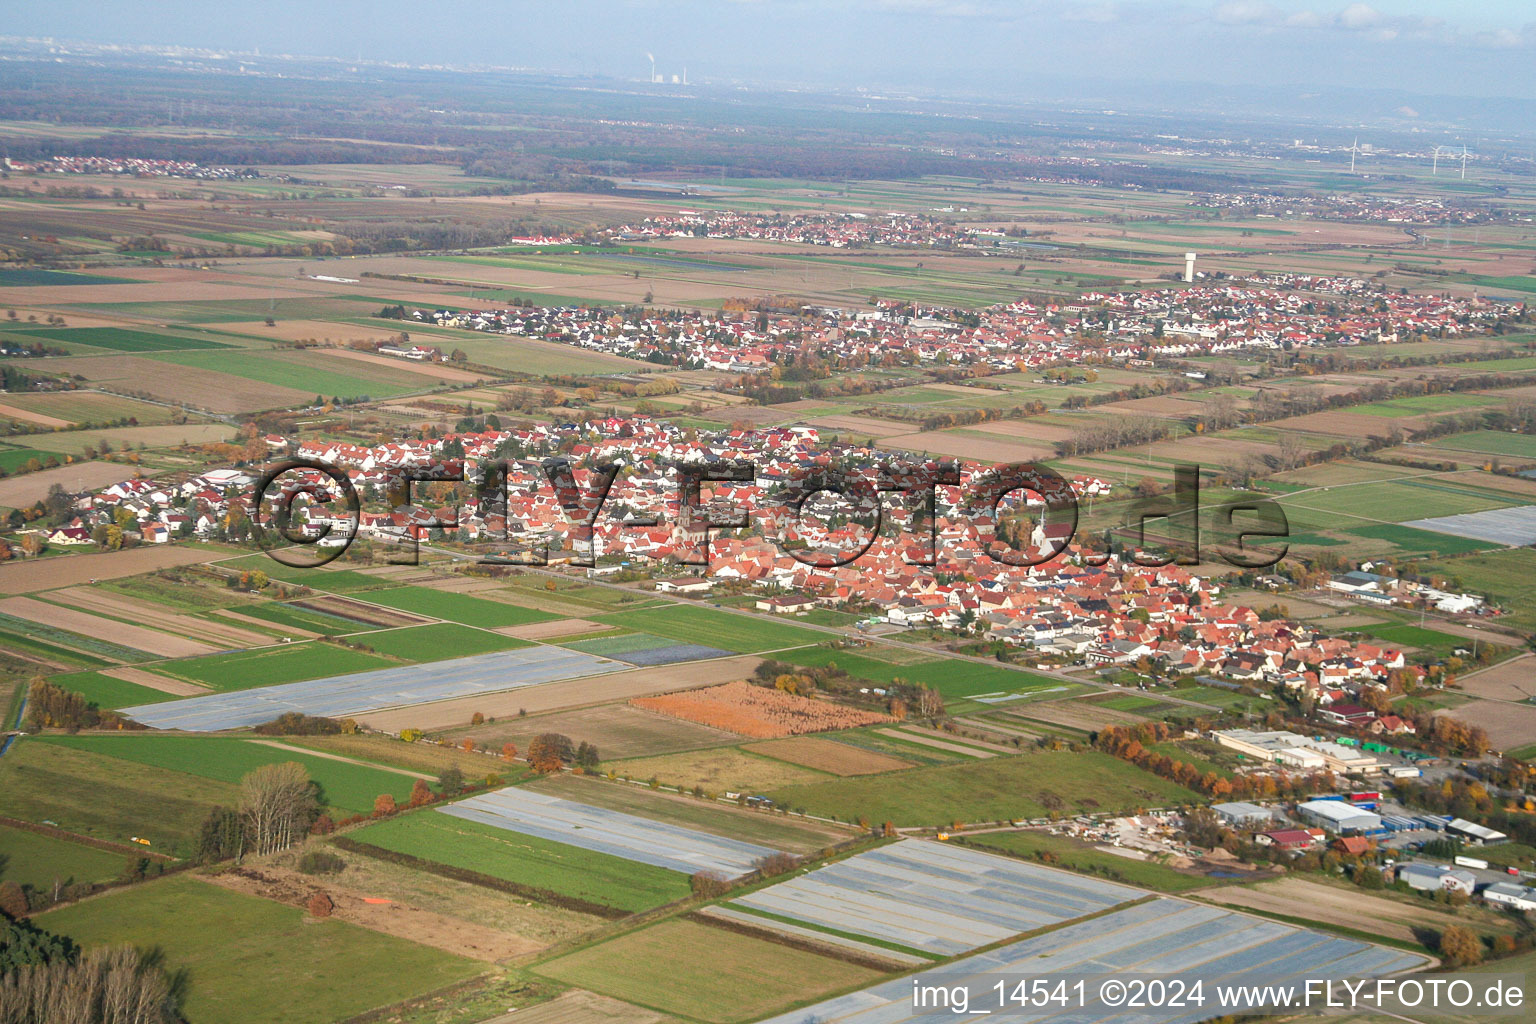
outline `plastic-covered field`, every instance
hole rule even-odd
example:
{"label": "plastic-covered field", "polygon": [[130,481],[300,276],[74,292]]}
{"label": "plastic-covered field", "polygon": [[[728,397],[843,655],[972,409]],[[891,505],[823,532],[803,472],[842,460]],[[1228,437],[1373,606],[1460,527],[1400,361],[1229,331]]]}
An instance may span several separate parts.
{"label": "plastic-covered field", "polygon": [[538,646],[424,664],[376,670],[121,709],[125,715],[151,728],[214,731],[257,725],[289,712],[338,718],[388,708],[506,690],[629,669],[626,664],[552,646]]}
{"label": "plastic-covered field", "polygon": [[731,656],[732,652],[700,644],[684,643],[642,632],[567,643],[563,646],[580,652],[624,661],[644,667]]}
{"label": "plastic-covered field", "polygon": [[732,877],[748,873],[759,859],[778,852],[770,848],[512,787],[438,808],[439,812],[497,827],[688,874],[712,869]]}
{"label": "plastic-covered field", "polygon": [[[771,1018],[762,1024],[893,1024],[956,1018],[951,1009],[914,1007],[914,986],[964,986],[972,1010],[997,1007],[995,985],[1002,979],[1010,990],[1019,980],[1094,976],[1089,994],[1106,975],[1123,979],[1138,973],[1221,979],[1221,984],[1302,984],[1307,979],[1377,976],[1415,968],[1427,962],[1421,956],[1164,897],[1159,898],[905,977]],[[1009,1008],[1005,1019],[1090,1024],[1156,1019],[1157,1024],[1191,1024],[1221,1014],[1210,1005],[1129,1012],[1123,1007],[1109,1007],[1091,1000],[1088,1007]]]}
{"label": "plastic-covered field", "polygon": [[736,905],[947,956],[1000,941],[1016,934],[1094,913],[1143,897],[1143,890],[1071,874],[1011,858],[934,842],[907,840],[840,861],[733,901]]}
{"label": "plastic-covered field", "polygon": [[1536,504],[1410,521],[1401,525],[1513,546],[1525,546],[1536,542]]}

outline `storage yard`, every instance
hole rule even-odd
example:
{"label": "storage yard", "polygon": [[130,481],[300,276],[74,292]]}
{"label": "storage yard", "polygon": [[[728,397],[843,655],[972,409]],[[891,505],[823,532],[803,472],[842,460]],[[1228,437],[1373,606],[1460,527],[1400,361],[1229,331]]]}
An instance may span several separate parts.
{"label": "storage yard", "polygon": [[1098,912],[1146,895],[1138,889],[1073,875],[1013,859],[927,841],[906,840],[826,866],[812,873],[762,889],[732,902],[739,906],[947,956],[1000,941],[1012,935]]}
{"label": "storage yard", "polygon": [[388,708],[516,689],[528,686],[622,670],[623,664],[553,647],[541,646],[421,665],[348,674],[228,694],[219,694],[123,709],[124,714],[152,728],[197,731],[216,731],[257,725],[289,712],[340,717]]}
{"label": "storage yard", "polygon": [[768,847],[725,838],[517,788],[508,788],[441,808],[441,813],[642,863],[690,874],[710,869],[735,877],[751,871],[758,860],[778,852]]}

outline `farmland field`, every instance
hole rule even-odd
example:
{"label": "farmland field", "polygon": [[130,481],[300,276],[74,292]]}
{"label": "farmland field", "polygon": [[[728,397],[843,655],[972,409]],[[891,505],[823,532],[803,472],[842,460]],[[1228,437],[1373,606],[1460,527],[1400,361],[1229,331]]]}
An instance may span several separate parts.
{"label": "farmland field", "polygon": [[238,794],[234,785],[108,757],[54,743],[28,739],[13,746],[0,761],[0,815],[38,822],[53,821],[68,831],[123,844],[136,836],[151,839],[151,851],[186,856],[192,851],[200,825],[214,805],[233,806]]}
{"label": "farmland field", "polygon": [[[377,372],[371,367],[356,368],[351,364],[330,360],[324,365],[307,363],[299,356],[274,351],[238,350],[214,353],[202,352],[161,353],[151,356],[153,360],[184,367],[222,373],[297,392],[349,399],[364,397],[386,397],[433,386],[437,383],[430,378],[410,373],[405,369]],[[334,361],[337,369],[327,368]]]}
{"label": "farmland field", "polygon": [[93,883],[115,879],[122,874],[128,860],[126,853],[116,853],[21,829],[0,825],[0,882],[10,881],[44,890],[50,889],[56,881]]}
{"label": "farmland field", "polygon": [[552,614],[492,600],[422,587],[405,587],[366,593],[365,600],[392,608],[488,629],[548,621],[559,617]]}
{"label": "farmland field", "polygon": [[1082,878],[1042,866],[957,845],[906,838],[829,864],[739,897],[729,905],[788,918],[817,927],[873,938],[928,955],[951,956],[1056,923],[1093,914],[1143,897],[1143,891],[1106,881]]}
{"label": "farmland field", "polygon": [[394,663],[383,658],[331,644],[307,642],[228,654],[219,654],[157,663],[155,670],[223,691],[231,691],[389,667]]}
{"label": "farmland field", "polygon": [[441,807],[442,814],[605,854],[689,875],[701,870],[716,870],[730,878],[748,873],[759,860],[775,852],[770,848],[607,808],[553,796],[527,787],[507,787]]}
{"label": "farmland field", "polygon": [[93,671],[86,671],[50,677],[50,682],[81,694],[89,701],[104,709],[113,709],[174,699],[175,695]]}
{"label": "farmland field", "polygon": [[1425,932],[1436,934],[1452,923],[1472,926],[1477,931],[1504,931],[1516,926],[1507,916],[1484,908],[1466,908],[1468,913],[1454,913],[1421,898],[1371,894],[1351,887],[1295,877],[1249,885],[1223,887],[1201,894],[1203,898],[1225,905],[1271,912],[1291,917],[1304,917],[1350,929],[1367,931],[1404,942],[1421,942]]}
{"label": "farmland field", "polygon": [[815,783],[829,777],[824,773],[744,752],[735,748],[713,748],[705,750],[609,762],[603,767],[620,775],[640,780],[656,778],[663,784],[690,790],[697,786],[709,793],[722,794],[729,791],[755,794],[783,786]]}
{"label": "farmland field", "polygon": [[542,732],[553,732],[569,736],[576,742],[590,742],[597,746],[602,756],[609,759],[646,756],[737,743],[740,737],[728,732],[645,711],[620,703],[551,714],[503,719],[452,733],[455,738],[467,735],[495,751],[509,741],[525,752],[532,738]]}
{"label": "farmland field", "polygon": [[668,638],[679,642],[718,647],[741,653],[753,653],[817,643],[825,639],[825,634],[758,617],[690,606],[670,606],[593,616],[594,620],[611,625],[622,626]]}
{"label": "farmland field", "polygon": [[541,964],[536,970],[558,980],[668,1012],[720,1024],[750,1021],[794,1003],[878,980],[882,975],[871,969],[687,920],[670,920]]}
{"label": "farmland field", "polygon": [[1069,752],[1038,751],[967,763],[910,770],[892,775],[844,778],[812,785],[788,787],[767,794],[781,806],[848,821],[861,817],[873,821],[891,821],[900,826],[937,825],[1072,813],[1126,811],[1140,807],[1165,806],[1197,799],[1193,792],[1097,751]]}
{"label": "farmland field", "polygon": [[75,344],[129,353],[186,350],[225,349],[230,346],[204,338],[169,335],[115,327],[69,328],[49,330],[39,334],[10,331],[25,341],[45,340],[49,343]]}
{"label": "farmland field", "polygon": [[886,715],[846,707],[740,681],[717,686],[631,699],[632,706],[760,739],[766,739],[819,731],[851,728],[890,721]]}
{"label": "farmland field", "polygon": [[348,833],[351,839],[424,859],[486,874],[518,885],[620,910],[639,911],[685,897],[690,892],[687,877],[677,872],[432,811],[422,811]]}
{"label": "farmland field", "polygon": [[914,763],[819,736],[799,736],[750,744],[741,749],[838,776],[874,774],[914,767]]}
{"label": "farmland field", "polygon": [[410,793],[412,780],[402,774],[297,752],[246,739],[141,735],[119,736],[48,736],[38,741],[236,785],[245,774],[263,765],[297,761],[318,785],[322,804],[357,813],[371,812],[378,794],[389,792],[403,803]]}
{"label": "farmland field", "polygon": [[913,663],[893,664],[851,651],[818,647],[783,653],[778,659],[805,666],[835,665],[853,676],[886,685],[899,677],[910,682],[922,683],[934,688],[948,699],[991,693],[1031,690],[1050,685],[1057,685],[1058,681],[1029,672],[976,662],[939,656],[931,660]]}
{"label": "farmland field", "polygon": [[372,632],[357,640],[377,653],[411,661],[422,662],[475,655],[530,646],[527,642],[487,630],[446,622]]}
{"label": "farmland field", "polygon": [[579,801],[590,806],[608,808],[703,832],[744,840],[797,854],[808,853],[851,836],[846,829],[820,822],[805,821],[724,804],[653,791],[639,785],[615,784],[572,776],[538,778],[527,785],[530,790]]}
{"label": "farmland field", "polygon": [[[201,1024],[323,1024],[475,976],[482,964],[340,921],[308,922],[300,909],[233,892],[190,877],[178,877],[120,892],[39,916],[39,926],[69,936],[85,947],[125,943],[163,952],[169,970],[187,972],[187,988],[184,1006],[188,1018]],[[340,977],[368,977],[367,985],[336,984]]]}
{"label": "farmland field", "polygon": [[1521,459],[1536,459],[1536,439],[1529,435],[1497,431],[1484,430],[1452,435],[1435,439],[1433,447]]}

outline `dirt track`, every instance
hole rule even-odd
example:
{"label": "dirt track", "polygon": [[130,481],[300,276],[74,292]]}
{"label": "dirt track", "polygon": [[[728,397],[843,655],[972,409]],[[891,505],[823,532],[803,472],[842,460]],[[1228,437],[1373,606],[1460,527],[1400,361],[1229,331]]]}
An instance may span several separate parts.
{"label": "dirt track", "polygon": [[553,1000],[481,1022],[481,1024],[669,1024],[677,1020],[651,1010],[584,990],[576,989],[565,992]]}

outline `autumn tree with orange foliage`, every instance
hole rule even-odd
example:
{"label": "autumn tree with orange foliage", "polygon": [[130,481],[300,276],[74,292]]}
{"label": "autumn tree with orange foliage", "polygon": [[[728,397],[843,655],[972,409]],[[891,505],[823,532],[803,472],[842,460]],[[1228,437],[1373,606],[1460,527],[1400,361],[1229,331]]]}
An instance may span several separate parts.
{"label": "autumn tree with orange foliage", "polygon": [[388,793],[377,795],[374,805],[373,817],[378,818],[388,816],[397,813],[398,807],[394,796]]}
{"label": "autumn tree with orange foliage", "polygon": [[574,757],[574,747],[569,737],[555,733],[545,733],[537,736],[530,743],[528,754],[529,764],[537,771],[544,773],[557,772]]}

